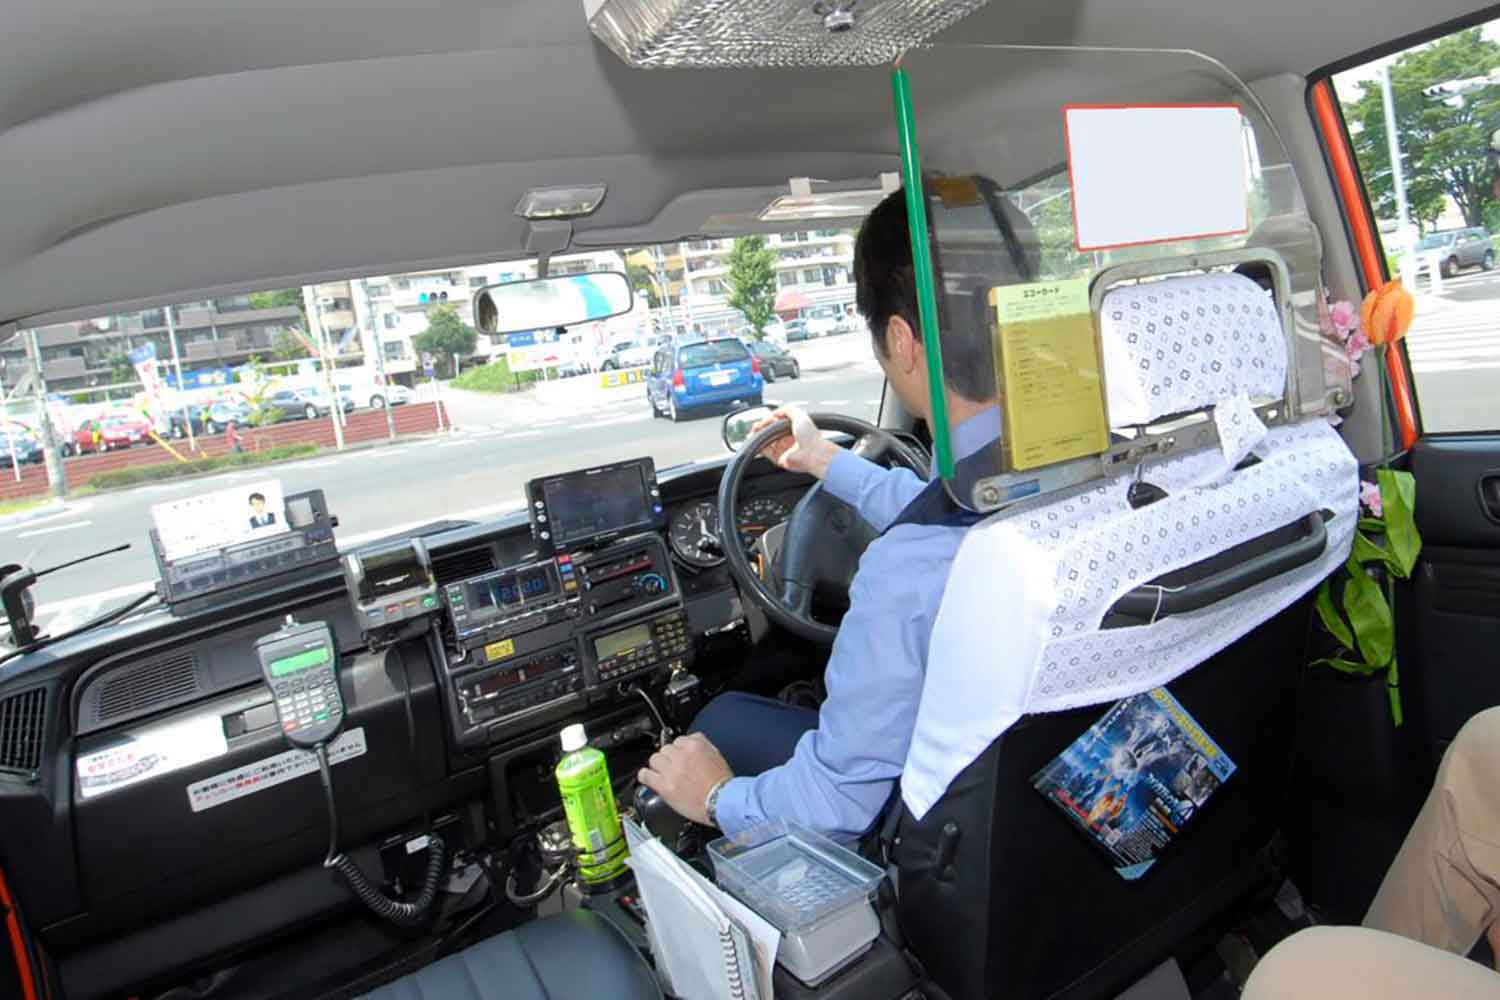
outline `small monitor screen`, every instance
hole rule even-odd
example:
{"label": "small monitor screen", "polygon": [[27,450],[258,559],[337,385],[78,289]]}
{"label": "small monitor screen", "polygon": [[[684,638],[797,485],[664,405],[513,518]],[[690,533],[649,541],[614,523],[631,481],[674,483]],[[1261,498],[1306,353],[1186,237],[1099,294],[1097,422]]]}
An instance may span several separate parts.
{"label": "small monitor screen", "polygon": [[651,521],[651,504],[642,467],[632,464],[588,473],[545,480],[541,485],[555,545],[566,545]]}
{"label": "small monitor screen", "polygon": [[643,624],[602,636],[595,640],[595,653],[598,660],[606,660],[620,653],[630,651],[651,643],[651,632],[647,625]]}
{"label": "small monitor screen", "polygon": [[272,661],[271,665],[271,675],[276,678],[326,663],[330,657],[330,650],[325,645],[317,648]]}

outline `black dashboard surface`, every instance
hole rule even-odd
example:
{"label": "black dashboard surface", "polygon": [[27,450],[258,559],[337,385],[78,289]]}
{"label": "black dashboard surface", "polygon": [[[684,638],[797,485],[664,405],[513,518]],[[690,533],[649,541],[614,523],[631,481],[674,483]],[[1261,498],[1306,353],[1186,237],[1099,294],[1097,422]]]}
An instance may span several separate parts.
{"label": "black dashboard surface", "polygon": [[[345,832],[353,841],[483,795],[499,779],[492,757],[457,750],[446,737],[440,702],[441,649],[412,640],[374,657],[366,651],[344,595],[342,575],[335,563],[290,574],[256,591],[225,595],[208,608],[184,612],[159,610],[46,647],[0,668],[0,709],[18,697],[41,702],[36,768],[0,770],[0,860],[31,923],[64,965],[72,955],[82,968],[146,924],[224,901],[320,857],[327,828],[315,782],[295,782],[224,808],[209,808],[193,795],[214,795],[213,782],[283,751],[252,648],[253,639],[275,629],[286,614],[331,623],[340,650],[350,730],[361,729],[367,750],[334,770],[348,793]],[[167,772],[103,795],[87,793],[79,767],[107,754],[128,733],[178,722],[207,727],[211,752],[172,763]],[[524,511],[482,524],[444,524],[424,537],[441,583],[533,558],[535,547]],[[697,642],[742,620],[746,611],[724,566],[694,566],[673,557],[689,632]],[[714,498],[724,461],[664,470],[659,477],[666,514]],[[759,461],[750,471],[745,499],[773,498],[788,510],[812,481]],[[558,719],[542,718],[533,729],[507,733],[508,745],[550,744]]]}

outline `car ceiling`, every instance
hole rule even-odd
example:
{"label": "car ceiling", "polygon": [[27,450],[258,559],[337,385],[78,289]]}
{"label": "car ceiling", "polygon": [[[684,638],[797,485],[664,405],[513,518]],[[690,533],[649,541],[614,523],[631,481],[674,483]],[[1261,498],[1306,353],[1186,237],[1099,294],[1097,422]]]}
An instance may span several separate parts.
{"label": "car ceiling", "polygon": [[[519,256],[527,250],[527,224],[512,213],[520,194],[536,185],[606,182],[610,192],[598,213],[576,223],[575,244],[642,242],[692,235],[714,212],[761,204],[790,177],[871,178],[898,165],[886,75],[882,69],[631,70],[591,37],[580,0],[427,0],[264,0],[207,4],[199,0],[12,0],[0,44],[0,321],[64,318],[158,301],[333,277]],[[1455,0],[1398,5],[1376,0],[1228,2],[1224,0],[995,0],[938,39],[949,42],[1173,47],[1203,51],[1250,81],[1279,73],[1301,73],[1483,7]],[[929,100],[960,99],[969,80],[930,85]]]}

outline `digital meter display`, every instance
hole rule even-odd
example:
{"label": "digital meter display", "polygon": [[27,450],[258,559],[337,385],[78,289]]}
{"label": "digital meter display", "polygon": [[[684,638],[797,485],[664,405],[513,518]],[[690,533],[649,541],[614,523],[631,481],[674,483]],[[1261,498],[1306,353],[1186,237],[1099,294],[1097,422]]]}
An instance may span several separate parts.
{"label": "digital meter display", "polygon": [[618,654],[632,651],[652,643],[652,634],[648,625],[643,624],[601,636],[595,640],[595,653],[598,660],[606,660]]}
{"label": "digital meter display", "polygon": [[327,646],[322,646],[304,652],[272,661],[270,665],[271,676],[274,678],[297,672],[326,663],[330,658],[330,652]]}

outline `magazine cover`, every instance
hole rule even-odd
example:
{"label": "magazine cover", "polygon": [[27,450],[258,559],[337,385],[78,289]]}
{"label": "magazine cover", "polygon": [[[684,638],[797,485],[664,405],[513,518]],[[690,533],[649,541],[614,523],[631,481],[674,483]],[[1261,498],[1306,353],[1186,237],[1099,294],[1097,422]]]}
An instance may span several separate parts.
{"label": "magazine cover", "polygon": [[1109,853],[1121,878],[1141,878],[1179,831],[1233,773],[1236,766],[1168,691],[1161,687],[1116,703],[1101,719],[1033,777],[1033,786]]}

